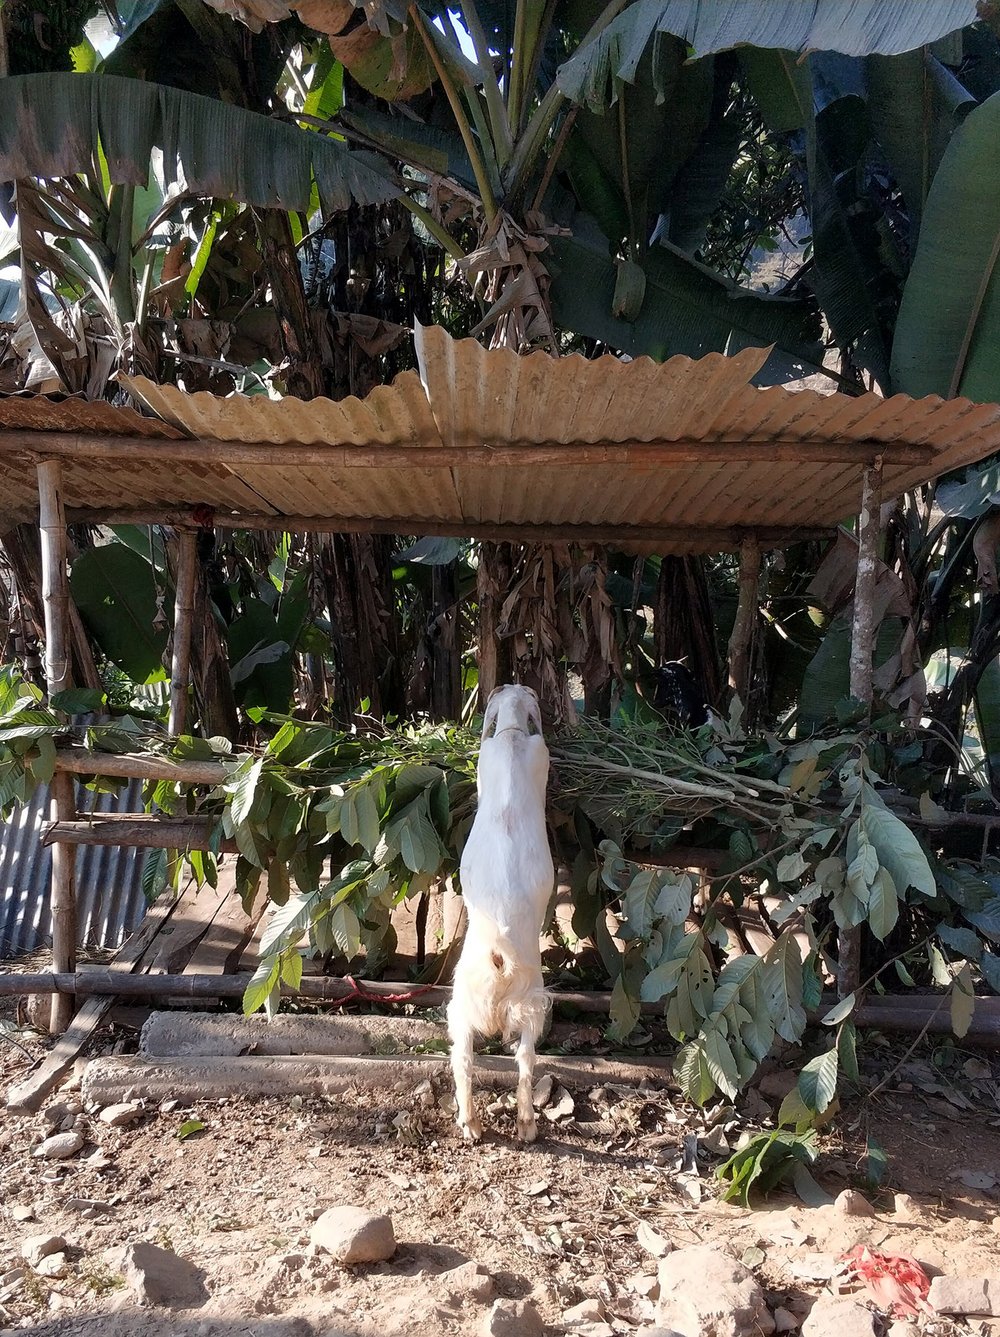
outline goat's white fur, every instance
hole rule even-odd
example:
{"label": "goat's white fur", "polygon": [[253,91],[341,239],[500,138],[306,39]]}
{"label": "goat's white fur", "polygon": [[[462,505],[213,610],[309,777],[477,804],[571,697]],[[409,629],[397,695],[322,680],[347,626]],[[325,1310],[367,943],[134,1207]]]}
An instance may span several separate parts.
{"label": "goat's white fur", "polygon": [[448,1020],[459,1123],[464,1139],[475,1142],[483,1135],[472,1096],[473,1044],[475,1036],[502,1034],[505,1041],[517,1036],[517,1126],[520,1139],[532,1142],[538,1133],[531,1096],[536,1044],[549,1008],[542,980],[539,940],[555,879],[546,828],[544,803],[550,757],[542,735],[538,698],[531,689],[513,684],[496,688],[487,705],[477,774],[478,808],[462,857],[460,875],[468,919],[466,937],[455,973]]}

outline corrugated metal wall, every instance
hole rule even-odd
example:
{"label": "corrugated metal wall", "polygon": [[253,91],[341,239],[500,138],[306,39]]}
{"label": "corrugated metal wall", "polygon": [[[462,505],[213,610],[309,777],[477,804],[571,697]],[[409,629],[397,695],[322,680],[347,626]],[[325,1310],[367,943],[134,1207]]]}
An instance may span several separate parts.
{"label": "corrugated metal wall", "polygon": [[[41,827],[48,821],[49,790],[39,788],[31,803],[15,809],[0,831],[0,959],[43,947],[51,941],[49,911],[51,848],[40,844]],[[145,904],[141,889],[141,873],[144,851],[119,847],[77,846],[78,941],[80,945],[116,948],[143,917]],[[96,794],[78,785],[77,800],[80,811],[131,812],[142,811],[141,784],[135,780],[116,794]]]}

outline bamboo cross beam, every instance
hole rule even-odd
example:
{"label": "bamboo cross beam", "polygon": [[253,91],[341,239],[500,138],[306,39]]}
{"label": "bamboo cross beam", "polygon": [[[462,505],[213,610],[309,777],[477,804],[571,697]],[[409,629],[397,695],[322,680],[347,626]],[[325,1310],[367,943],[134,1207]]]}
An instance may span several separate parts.
{"label": "bamboo cross beam", "polygon": [[737,463],[853,464],[870,465],[880,458],[890,465],[925,465],[933,463],[937,453],[932,446],[902,442],[863,441],[702,439],[644,441],[552,442],[471,441],[467,444],[422,444],[418,441],[363,444],[346,443],[254,442],[139,436],[88,435],[77,433],[12,430],[3,433],[2,453],[27,452],[71,459],[103,459],[136,462],[183,462],[237,468],[241,466],[407,469],[443,469],[506,466],[539,467],[570,467],[593,464],[667,466],[673,464]]}

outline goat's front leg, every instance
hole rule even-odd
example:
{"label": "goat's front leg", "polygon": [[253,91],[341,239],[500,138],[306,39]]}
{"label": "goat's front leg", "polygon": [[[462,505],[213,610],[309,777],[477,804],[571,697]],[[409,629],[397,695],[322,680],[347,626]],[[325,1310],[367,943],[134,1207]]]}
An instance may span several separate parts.
{"label": "goat's front leg", "polygon": [[523,1026],[519,1043],[516,1050],[516,1058],[518,1073],[517,1100],[517,1133],[520,1140],[526,1142],[533,1142],[537,1136],[537,1123],[532,1099],[533,1091],[533,1077],[535,1061],[535,1027],[530,1023]]}
{"label": "goat's front leg", "polygon": [[473,1048],[474,1032],[461,1014],[461,1009],[455,1001],[448,1007],[448,1025],[451,1042],[451,1061],[457,1105],[457,1122],[462,1132],[463,1139],[470,1142],[478,1142],[482,1136],[482,1126],[475,1109],[472,1082],[474,1058]]}

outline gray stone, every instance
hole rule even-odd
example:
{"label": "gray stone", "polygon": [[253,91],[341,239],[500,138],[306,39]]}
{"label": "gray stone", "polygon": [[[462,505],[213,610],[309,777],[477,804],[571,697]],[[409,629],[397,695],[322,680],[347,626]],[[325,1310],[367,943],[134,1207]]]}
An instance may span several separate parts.
{"label": "gray stone", "polygon": [[614,1329],[607,1323],[600,1320],[595,1322],[584,1322],[573,1324],[569,1329],[575,1337],[615,1337]]}
{"label": "gray stone", "polygon": [[899,1192],[894,1194],[894,1201],[893,1210],[896,1217],[907,1222],[916,1222],[922,1220],[923,1212],[919,1203],[909,1193]]}
{"label": "gray stone", "polygon": [[849,1298],[840,1298],[824,1295],[819,1298],[804,1321],[802,1327],[802,1337],[874,1337],[876,1331],[873,1312],[857,1301]]}
{"label": "gray stone", "polygon": [[172,1251],[144,1242],[126,1246],[123,1252],[121,1270],[139,1305],[163,1305],[173,1307],[188,1307],[203,1304],[208,1297],[201,1270]]}
{"label": "gray stone", "polygon": [[871,1203],[858,1190],[846,1189],[837,1195],[834,1204],[835,1210],[841,1214],[850,1216],[871,1217],[875,1216],[875,1211]]}
{"label": "gray stone", "polygon": [[775,1333],[780,1334],[796,1331],[801,1325],[801,1319],[789,1310],[779,1305],[774,1311]]}
{"label": "gray stone", "polygon": [[506,1299],[498,1299],[484,1318],[480,1331],[483,1337],[543,1337],[543,1325],[537,1310],[531,1302]]}
{"label": "gray stone", "polygon": [[460,1303],[466,1300],[484,1303],[493,1299],[495,1294],[495,1287],[492,1278],[486,1268],[474,1261],[469,1261],[445,1272],[436,1278],[437,1284],[444,1298],[451,1303]]}
{"label": "gray stone", "polygon": [[653,1275],[644,1273],[634,1275],[628,1279],[627,1284],[634,1293],[648,1299],[655,1300],[659,1294],[659,1283],[657,1277]]}
{"label": "gray stone", "polygon": [[761,1337],[774,1332],[774,1322],[766,1305],[762,1290],[748,1269],[724,1247],[697,1245],[676,1250],[659,1263],[660,1296],[657,1309],[657,1319],[660,1324],[688,1337]]}
{"label": "gray stone", "polygon": [[98,1115],[98,1119],[102,1122],[113,1127],[125,1127],[136,1121],[141,1115],[143,1111],[142,1105],[137,1102],[124,1102],[110,1105],[101,1110]]}
{"label": "gray stone", "polygon": [[310,1240],[342,1263],[349,1264],[384,1261],[393,1256],[396,1245],[391,1217],[377,1214],[360,1207],[345,1205],[332,1208],[324,1212],[310,1228]]}
{"label": "gray stone", "polygon": [[84,1146],[84,1138],[78,1130],[56,1134],[42,1141],[34,1150],[33,1154],[36,1158],[51,1159],[65,1159],[75,1155]]}
{"label": "gray stone", "polygon": [[12,1221],[16,1223],[26,1223],[35,1220],[35,1215],[33,1207],[29,1205],[15,1203],[10,1206],[8,1210]]}
{"label": "gray stone", "polygon": [[956,1277],[938,1276],[932,1279],[927,1301],[936,1312],[954,1315],[979,1314],[989,1315],[991,1311],[991,1301],[987,1294],[988,1279],[982,1276],[977,1277],[961,1276]]}
{"label": "gray stone", "polygon": [[21,1243],[21,1254],[31,1267],[36,1268],[39,1262],[47,1256],[65,1251],[67,1247],[67,1241],[62,1236],[52,1234],[31,1236]]}

